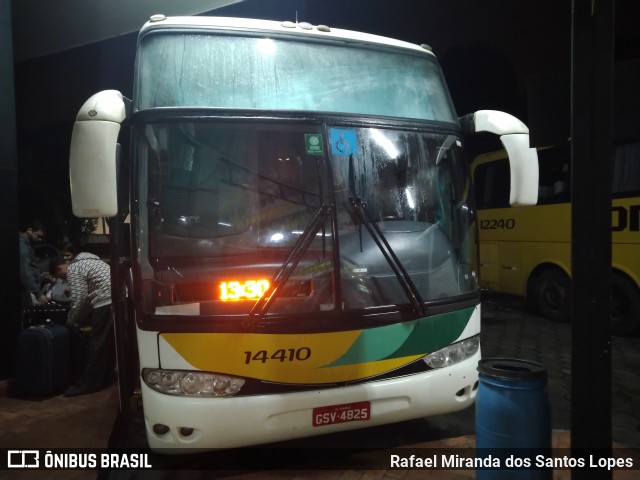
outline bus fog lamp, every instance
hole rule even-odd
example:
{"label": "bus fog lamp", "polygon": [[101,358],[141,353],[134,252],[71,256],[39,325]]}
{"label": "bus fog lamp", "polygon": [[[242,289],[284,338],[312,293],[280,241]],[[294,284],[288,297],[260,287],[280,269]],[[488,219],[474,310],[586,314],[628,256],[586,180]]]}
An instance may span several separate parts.
{"label": "bus fog lamp", "polygon": [[215,380],[213,384],[213,389],[216,394],[224,394],[225,391],[230,387],[231,383],[229,379],[227,378],[222,377]]}
{"label": "bus fog lamp", "polygon": [[453,344],[436,351],[424,357],[423,359],[426,364],[435,369],[446,367],[459,363],[473,356],[478,352],[480,345],[480,341],[479,334],[475,336]]}
{"label": "bus fog lamp", "polygon": [[449,356],[450,358],[452,363],[458,363],[465,359],[466,355],[461,345],[457,344],[458,345],[453,345],[449,352]]}
{"label": "bus fog lamp", "polygon": [[465,354],[471,356],[475,354],[478,350],[480,345],[480,336],[474,336],[462,341],[460,344]]}
{"label": "bus fog lamp", "polygon": [[200,397],[224,397],[236,394],[244,384],[244,380],[240,378],[204,372],[154,369],[144,369],[142,376],[143,380],[148,387],[158,392],[170,395]]}
{"label": "bus fog lamp", "polygon": [[171,372],[166,372],[161,376],[159,384],[164,388],[175,388],[178,379],[176,374]]}
{"label": "bus fog lamp", "polygon": [[160,373],[156,371],[152,371],[147,377],[147,383],[152,384],[156,384],[160,381],[161,377]]}
{"label": "bus fog lamp", "polygon": [[433,368],[441,368],[447,365],[447,357],[445,352],[441,351],[437,351],[425,357],[425,362]]}
{"label": "bus fog lamp", "polygon": [[194,395],[199,393],[204,382],[200,375],[189,373],[180,380],[180,386],[183,391],[188,395]]}
{"label": "bus fog lamp", "polygon": [[170,428],[166,425],[162,424],[154,424],[153,429],[154,433],[161,436],[164,435],[169,432]]}

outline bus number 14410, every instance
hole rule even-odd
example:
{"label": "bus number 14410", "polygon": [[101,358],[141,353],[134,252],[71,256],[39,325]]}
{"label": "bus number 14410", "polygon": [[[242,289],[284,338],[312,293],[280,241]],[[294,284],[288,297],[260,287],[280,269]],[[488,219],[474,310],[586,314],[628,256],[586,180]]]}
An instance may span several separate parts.
{"label": "bus number 14410", "polygon": [[307,347],[302,347],[295,349],[279,349],[272,353],[265,350],[255,351],[257,352],[249,351],[245,351],[245,364],[248,364],[252,362],[259,362],[264,363],[270,360],[277,360],[281,362],[290,361],[303,361],[309,359],[311,355],[311,349]]}

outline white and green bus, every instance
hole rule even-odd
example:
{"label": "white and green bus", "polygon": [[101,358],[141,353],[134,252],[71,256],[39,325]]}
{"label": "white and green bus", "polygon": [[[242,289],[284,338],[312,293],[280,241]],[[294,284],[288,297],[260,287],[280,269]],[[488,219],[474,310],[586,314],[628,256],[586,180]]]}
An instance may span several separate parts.
{"label": "white and green bus", "polygon": [[[518,204],[536,202],[537,160],[525,124],[504,112],[480,111],[458,120],[437,59],[429,48],[378,36],[301,23],[206,17],[165,17],[158,14],[142,27],[138,40],[132,101],[113,90],[95,94],[80,109],[72,136],[70,171],[74,214],[81,217],[111,217],[114,225],[130,213],[131,224],[128,242],[112,238],[119,264],[113,282],[114,297],[126,304],[116,312],[116,334],[136,344],[138,366],[133,370],[139,383],[149,445],[153,450],[173,452],[252,445],[390,423],[460,410],[474,403],[480,354],[480,296],[478,284],[477,238],[468,161],[464,152],[465,134],[485,130],[500,135],[512,161],[511,203]],[[128,126],[130,149],[117,148],[122,122]],[[120,366],[121,381],[131,368]]]}

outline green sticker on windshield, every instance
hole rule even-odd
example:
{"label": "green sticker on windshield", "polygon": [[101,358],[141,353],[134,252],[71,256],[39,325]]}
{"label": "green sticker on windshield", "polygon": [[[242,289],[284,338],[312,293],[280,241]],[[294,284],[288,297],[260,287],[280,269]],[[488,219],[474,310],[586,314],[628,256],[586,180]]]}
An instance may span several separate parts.
{"label": "green sticker on windshield", "polygon": [[305,134],[306,153],[310,155],[323,155],[323,149],[322,134]]}

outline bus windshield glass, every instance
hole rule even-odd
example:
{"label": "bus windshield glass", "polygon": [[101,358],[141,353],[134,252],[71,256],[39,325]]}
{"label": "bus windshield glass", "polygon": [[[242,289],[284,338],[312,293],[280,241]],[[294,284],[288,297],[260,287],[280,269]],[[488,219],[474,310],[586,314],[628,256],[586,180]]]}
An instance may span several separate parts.
{"label": "bus windshield glass", "polygon": [[149,124],[136,127],[136,155],[147,175],[140,178],[140,220],[138,232],[141,258],[149,285],[146,307],[157,313],[184,313],[176,305],[197,303],[203,306],[200,314],[247,313],[268,288],[278,282],[278,295],[265,313],[293,313],[334,310],[339,296],[339,308],[354,309],[410,304],[413,295],[425,303],[476,291],[476,251],[466,163],[461,154],[460,142],[454,135],[364,127],[347,127],[295,122],[207,120]]}
{"label": "bus windshield glass", "polygon": [[457,124],[457,118],[439,67],[434,57],[428,53],[393,50],[376,50],[362,45],[354,46],[309,42],[289,39],[241,36],[227,32],[223,34],[170,32],[151,32],[143,37],[139,46],[134,110],[162,107],[191,107],[233,109],[310,111],[400,117],[410,119],[430,120]]}

